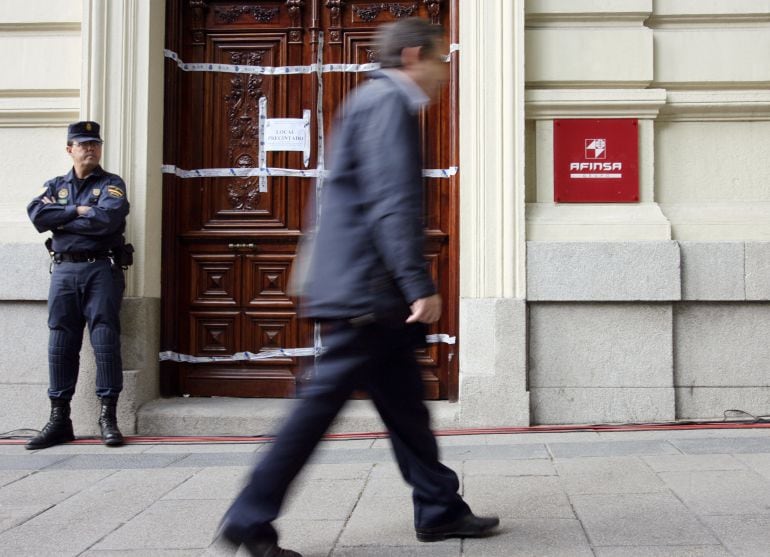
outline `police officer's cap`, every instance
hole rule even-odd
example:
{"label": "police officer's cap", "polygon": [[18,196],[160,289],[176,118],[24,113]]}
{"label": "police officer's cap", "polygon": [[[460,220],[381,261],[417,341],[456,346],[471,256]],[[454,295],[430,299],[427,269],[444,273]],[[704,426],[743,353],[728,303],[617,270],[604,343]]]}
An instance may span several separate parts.
{"label": "police officer's cap", "polygon": [[101,141],[100,132],[100,126],[98,123],[91,121],[81,121],[73,123],[68,126],[68,132],[67,139],[68,143],[75,141],[79,142],[96,140]]}

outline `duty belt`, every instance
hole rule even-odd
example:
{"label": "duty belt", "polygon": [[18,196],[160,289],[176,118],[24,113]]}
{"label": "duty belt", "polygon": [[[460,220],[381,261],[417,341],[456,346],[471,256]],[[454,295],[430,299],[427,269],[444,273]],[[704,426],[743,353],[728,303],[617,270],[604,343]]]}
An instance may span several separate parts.
{"label": "duty belt", "polygon": [[67,252],[65,253],[54,253],[53,258],[54,262],[92,262],[98,260],[110,259],[112,256],[110,252]]}

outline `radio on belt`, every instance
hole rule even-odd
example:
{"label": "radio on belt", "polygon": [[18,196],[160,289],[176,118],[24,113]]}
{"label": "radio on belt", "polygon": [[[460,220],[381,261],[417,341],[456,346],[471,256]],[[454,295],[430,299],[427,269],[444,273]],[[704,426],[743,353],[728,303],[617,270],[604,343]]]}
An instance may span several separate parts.
{"label": "radio on belt", "polygon": [[626,203],[639,201],[638,138],[638,119],[555,119],[554,124],[554,200],[558,203],[590,203],[603,202]]}

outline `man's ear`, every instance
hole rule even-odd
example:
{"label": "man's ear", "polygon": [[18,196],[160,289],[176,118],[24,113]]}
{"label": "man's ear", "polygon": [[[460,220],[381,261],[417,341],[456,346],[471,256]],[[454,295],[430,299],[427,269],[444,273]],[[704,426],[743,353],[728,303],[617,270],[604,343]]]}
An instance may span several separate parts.
{"label": "man's ear", "polygon": [[413,47],[407,47],[401,50],[401,63],[404,68],[408,68],[420,61],[421,57],[422,46],[415,46]]}

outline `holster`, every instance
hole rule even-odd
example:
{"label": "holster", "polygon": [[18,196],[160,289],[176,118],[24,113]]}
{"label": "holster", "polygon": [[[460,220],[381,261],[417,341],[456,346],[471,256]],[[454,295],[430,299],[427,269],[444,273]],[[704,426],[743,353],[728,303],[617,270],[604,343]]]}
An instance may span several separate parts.
{"label": "holster", "polygon": [[115,265],[120,267],[125,270],[131,265],[133,264],[133,257],[134,249],[133,244],[127,243],[111,249],[113,259]]}

